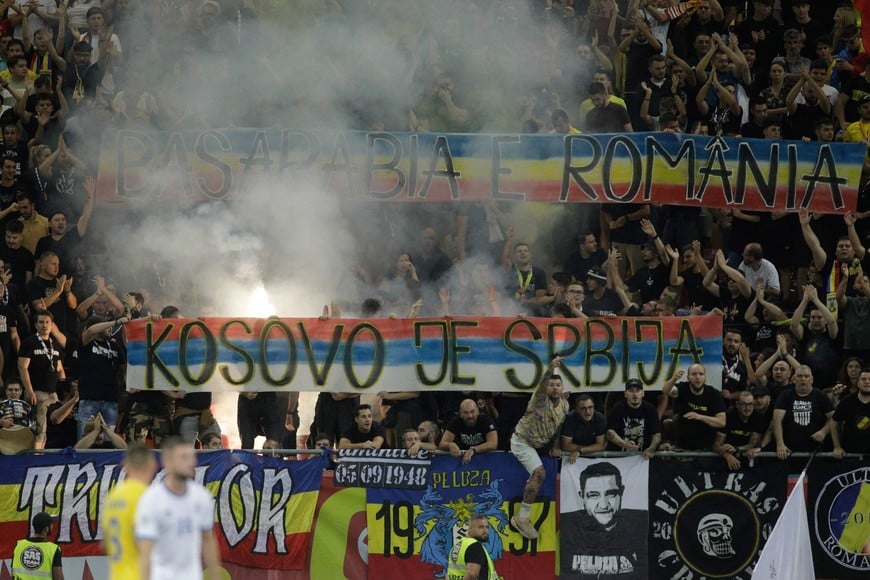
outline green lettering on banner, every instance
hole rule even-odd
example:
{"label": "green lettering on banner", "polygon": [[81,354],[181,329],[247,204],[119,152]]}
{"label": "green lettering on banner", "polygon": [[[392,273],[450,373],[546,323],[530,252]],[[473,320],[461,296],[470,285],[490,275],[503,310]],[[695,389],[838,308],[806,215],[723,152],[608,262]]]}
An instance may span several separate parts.
{"label": "green lettering on banner", "polygon": [[676,346],[669,349],[668,353],[672,358],[671,364],[667,372],[666,376],[671,377],[679,366],[681,357],[688,356],[692,358],[692,363],[700,363],[704,353],[703,348],[698,346],[695,336],[688,319],[683,318],[680,324],[679,333]]}
{"label": "green lettering on banner", "polygon": [[[377,382],[383,371],[386,353],[384,340],[382,334],[373,324],[366,322],[358,325],[352,329],[347,339],[344,354],[344,367],[347,380],[354,389],[361,390],[368,389]],[[360,381],[356,374],[354,367],[353,348],[358,336],[365,332],[369,333],[373,339],[374,351],[369,374],[365,381]]]}
{"label": "green lettering on banner", "polygon": [[505,375],[511,386],[518,389],[527,390],[536,388],[542,379],[543,375],[543,363],[534,351],[518,343],[513,341],[513,330],[521,326],[528,330],[533,340],[538,341],[543,337],[537,327],[528,320],[521,319],[514,321],[508,325],[504,332],[503,338],[506,349],[527,358],[534,366],[534,373],[532,381],[529,384],[521,382],[515,369],[511,367],[505,370]]}
{"label": "green lettering on banner", "polygon": [[[548,323],[547,330],[548,354],[551,357],[558,356],[567,359],[574,355],[581,346],[581,335],[580,331],[576,326],[566,323],[556,322]],[[560,371],[562,377],[574,387],[580,386],[580,381],[574,373],[569,369],[567,365],[562,365]],[[570,345],[557,349],[556,346],[556,334],[567,333],[571,335],[572,341]]]}
{"label": "green lettering on banner", "polygon": [[311,374],[316,385],[323,386],[327,383],[328,376],[339,349],[344,328],[344,324],[336,324],[334,327],[332,337],[329,348],[322,366],[318,368],[314,350],[304,324],[301,321],[297,326],[299,331],[303,346],[305,350]]}
{"label": "green lettering on banner", "polygon": [[[262,378],[267,385],[274,387],[284,386],[290,384],[295,376],[297,368],[297,348],[291,330],[284,322],[274,319],[269,319],[264,325],[260,335],[258,349],[260,372]],[[268,348],[271,330],[274,328],[279,329],[283,334],[286,340],[287,347],[288,359],[284,374],[280,378],[276,379],[272,377],[268,362]]]}
{"label": "green lettering on banner", "polygon": [[459,353],[471,353],[471,347],[467,345],[460,345],[458,341],[458,327],[475,328],[479,326],[478,321],[464,321],[453,320],[449,321],[450,335],[451,380],[452,384],[459,385],[472,386],[476,384],[475,376],[469,377],[461,376],[459,372]]}
{"label": "green lettering on banner", "polygon": [[[661,320],[634,320],[635,343],[646,343],[644,329],[647,328],[652,328],[654,332],[654,338],[656,345],[656,353],[652,368],[652,372],[648,375],[646,364],[642,361],[638,361],[636,365],[637,377],[646,385],[651,385],[656,384],[661,373],[664,355],[664,328]],[[624,327],[624,338],[627,344],[628,330]],[[626,382],[630,377],[625,377]],[[625,323],[627,327],[627,320]]]}
{"label": "green lettering on banner", "polygon": [[219,342],[223,347],[239,356],[244,361],[245,367],[245,371],[240,378],[235,378],[230,375],[229,365],[225,364],[219,365],[218,370],[223,379],[228,383],[235,386],[244,385],[250,381],[254,375],[255,365],[253,356],[240,346],[234,343],[227,337],[227,333],[230,327],[234,325],[240,325],[248,336],[252,335],[252,330],[248,324],[242,320],[231,320],[221,326],[219,333]]}
{"label": "green lettering on banner", "polygon": [[434,321],[414,321],[413,329],[414,331],[414,346],[417,350],[423,348],[423,330],[429,327],[433,327],[441,330],[441,363],[439,368],[439,372],[434,379],[429,377],[426,373],[424,366],[422,362],[415,362],[415,368],[416,376],[420,383],[426,386],[435,386],[441,384],[447,376],[449,355],[448,348],[448,334],[449,334],[447,322],[443,320],[436,320]]}
{"label": "green lettering on banner", "polygon": [[[212,378],[217,365],[217,346],[214,336],[209,328],[200,319],[186,323],[181,327],[179,338],[179,371],[190,386],[199,386],[205,384]],[[201,339],[205,345],[201,371],[197,377],[192,375],[188,362],[188,349],[192,330],[199,330],[202,334]]]}
{"label": "green lettering on banner", "polygon": [[[611,352],[615,344],[615,336],[611,326],[606,320],[587,319],[585,323],[586,337],[586,341],[584,367],[584,383],[590,387],[599,387],[609,385],[612,381],[617,371],[618,362],[615,357]],[[592,379],[591,372],[593,368],[592,360],[597,357],[602,357],[606,359],[608,364],[608,372],[605,379],[597,381]],[[592,327],[597,327],[604,330],[606,337],[603,346],[593,348],[592,341]]]}
{"label": "green lettering on banner", "polygon": [[158,354],[157,350],[170,334],[174,327],[171,323],[167,325],[155,340],[153,336],[153,323],[149,322],[146,326],[145,353],[145,389],[153,389],[156,387],[154,373],[155,367],[171,386],[178,387],[180,383],[176,377],[170,372],[168,367]]}

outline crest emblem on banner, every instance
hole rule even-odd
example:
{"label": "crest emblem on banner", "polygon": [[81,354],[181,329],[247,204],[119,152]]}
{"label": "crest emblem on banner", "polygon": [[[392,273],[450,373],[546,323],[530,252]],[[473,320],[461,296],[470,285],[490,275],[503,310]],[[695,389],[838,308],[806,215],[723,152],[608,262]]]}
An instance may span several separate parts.
{"label": "crest emblem on banner", "polygon": [[771,531],[783,504],[786,477],[779,466],[761,466],[755,469],[737,473],[706,472],[677,467],[677,473],[652,477],[650,503],[651,541],[651,565],[657,570],[650,577],[698,577],[749,580],[760,550]]}
{"label": "crest emblem on banner", "polygon": [[841,565],[852,570],[865,573],[870,572],[870,467],[864,467],[832,477],[826,482],[817,496],[814,508],[816,523],[815,533],[819,545],[826,555]]}
{"label": "crest emblem on banner", "polygon": [[[494,530],[504,533],[509,519],[502,509],[504,500],[499,489],[501,480],[494,480],[484,490],[448,501],[444,500],[440,494],[431,487],[427,489],[420,502],[421,511],[415,518],[414,525],[417,533],[422,539],[420,554],[421,561],[442,568],[434,574],[436,578],[446,577],[449,552],[466,534],[471,516],[478,513],[486,516]],[[489,538],[484,544],[488,553],[493,561],[500,559],[504,549],[502,537],[499,533],[490,533]]]}

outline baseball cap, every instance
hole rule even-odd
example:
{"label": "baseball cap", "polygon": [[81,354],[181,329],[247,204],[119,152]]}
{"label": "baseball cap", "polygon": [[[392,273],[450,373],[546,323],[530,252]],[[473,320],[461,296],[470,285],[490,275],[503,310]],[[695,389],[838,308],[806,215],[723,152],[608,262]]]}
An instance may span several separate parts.
{"label": "baseball cap", "polygon": [[756,397],[768,396],[771,394],[769,389],[765,386],[755,386],[751,391],[752,395]]}
{"label": "baseball cap", "polygon": [[598,279],[596,280],[607,282],[607,276],[604,270],[599,266],[592,266],[587,272],[587,277]]}
{"label": "baseball cap", "polygon": [[45,512],[40,512],[35,515],[32,520],[32,523],[34,530],[41,530],[49,526],[53,523],[56,518],[53,516]]}
{"label": "baseball cap", "polygon": [[858,100],[858,104],[862,105],[866,103],[870,102],[870,94],[863,94]]}
{"label": "baseball cap", "polygon": [[638,389],[643,389],[643,385],[641,381],[636,378],[632,378],[627,381],[625,385],[625,390]]}

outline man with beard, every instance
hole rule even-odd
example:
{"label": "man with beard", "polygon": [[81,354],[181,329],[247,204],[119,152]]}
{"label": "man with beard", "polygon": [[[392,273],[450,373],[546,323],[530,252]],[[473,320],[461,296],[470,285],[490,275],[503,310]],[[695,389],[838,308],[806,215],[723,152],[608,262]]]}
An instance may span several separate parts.
{"label": "man with beard", "polygon": [[688,370],[688,381],[677,383],[685,374],[682,370],[677,371],[674,376],[664,383],[663,394],[674,399],[675,443],[679,449],[700,451],[711,449],[717,429],[724,428],[726,423],[725,403],[720,393],[713,387],[706,384],[706,371],[702,364],[692,364]]}
{"label": "man with beard", "polygon": [[858,381],[858,392],[848,396],[841,400],[834,413],[835,430],[842,428],[842,433],[841,437],[842,447],[834,449],[834,453],[841,456],[844,452],[864,454],[870,454],[870,413],[870,368],[861,370]]}
{"label": "man with beard", "polygon": [[447,575],[448,579],[489,580],[497,580],[499,577],[484,544],[489,538],[489,523],[487,517],[481,514],[475,514],[470,519],[466,536],[453,546],[449,556]]}
{"label": "man with beard", "polygon": [[540,384],[528,404],[526,412],[517,424],[511,439],[511,451],[531,476],[525,485],[519,513],[511,518],[511,525],[526,538],[532,540],[538,538],[538,533],[530,519],[531,508],[546,477],[546,472],[538,453],[540,449],[549,447],[558,434],[568,413],[568,403],[562,398],[563,382],[561,376],[555,373],[561,363],[561,357],[555,357],[551,362]]}
{"label": "man with beard", "polygon": [[512,234],[509,235],[505,243],[502,261],[506,271],[505,291],[516,300],[528,314],[537,315],[539,311],[538,302],[546,298],[547,288],[547,277],[545,271],[532,264],[532,255],[529,245],[524,243],[519,243],[514,246],[512,262],[509,255]]}
{"label": "man with beard", "polygon": [[462,464],[468,464],[474,456],[480,453],[497,450],[498,444],[498,433],[494,422],[488,415],[480,413],[478,403],[471,399],[465,399],[460,403],[459,414],[448,423],[440,444],[440,449],[449,452],[455,457],[462,457]]}
{"label": "man with beard", "polygon": [[737,397],[736,405],[726,411],[726,422],[725,427],[717,432],[713,447],[713,451],[723,457],[731,470],[740,469],[741,463],[737,457],[741,454],[751,458],[755,453],[751,450],[756,449],[762,432],[762,417],[755,413],[755,406],[753,394],[747,391],[741,391]]}
{"label": "man with beard", "polygon": [[644,390],[642,382],[636,378],[628,380],[625,386],[625,400],[615,405],[607,419],[607,438],[611,449],[618,451],[642,452],[645,458],[649,458],[653,456],[661,441],[661,424],[656,407],[644,399]]}
{"label": "man with beard", "polygon": [[786,391],[777,399],[773,417],[773,431],[779,459],[786,459],[791,452],[811,452],[825,441],[830,433],[834,448],[840,448],[839,432],[833,428],[833,408],[830,400],[824,392],[813,387],[813,376],[811,368],[802,364],[794,374],[794,388]]}
{"label": "man with beard", "polygon": [[746,390],[750,384],[755,384],[755,375],[752,370],[751,363],[747,364],[748,358],[748,348],[743,341],[742,333],[734,329],[726,329],[723,336],[722,381],[722,395],[724,399],[729,400],[733,399],[736,393]]}
{"label": "man with beard", "polygon": [[214,532],[214,498],[206,488],[193,480],[195,473],[196,459],[192,445],[177,437],[169,437],[164,442],[161,455],[165,476],[161,482],[148,488],[141,497],[136,508],[135,526],[141,576],[150,580],[175,580],[179,578],[198,580],[203,578],[203,563],[212,580],[219,580],[221,565],[218,545]]}
{"label": "man with beard", "polygon": [[74,229],[68,231],[68,223],[66,214],[62,211],[54,211],[49,217],[50,234],[39,240],[34,255],[38,260],[46,251],[54,252],[60,259],[61,272],[65,274],[72,274],[75,270],[75,263],[74,258],[77,248],[81,243],[88,230],[90,220],[94,205],[94,198],[95,184],[90,182],[91,187],[81,215]]}
{"label": "man with beard", "polygon": [[[842,358],[841,350],[836,341],[839,330],[837,319],[819,298],[816,287],[808,284],[804,287],[803,298],[795,310],[790,323],[790,329],[799,345],[798,360],[812,367],[819,384],[825,388],[835,385]],[[805,312],[808,312],[808,321],[805,327],[802,320]]]}
{"label": "man with beard", "polygon": [[561,552],[561,578],[645,578],[646,563],[641,556],[641,547],[646,545],[647,513],[639,510],[622,509],[622,501],[625,490],[620,469],[611,463],[604,461],[587,466],[579,475],[581,510],[563,515],[561,519],[561,532],[564,536],[563,544],[572,547]]}

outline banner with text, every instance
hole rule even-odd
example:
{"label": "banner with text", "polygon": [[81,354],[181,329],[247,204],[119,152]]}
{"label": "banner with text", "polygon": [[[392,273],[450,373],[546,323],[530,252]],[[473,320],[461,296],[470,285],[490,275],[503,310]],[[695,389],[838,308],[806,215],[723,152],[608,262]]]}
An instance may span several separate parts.
{"label": "banner with text", "polygon": [[657,133],[550,135],[507,135],[380,132],[316,132],[294,129],[217,129],[198,132],[108,130],[103,134],[98,172],[98,196],[105,202],[146,201],[183,197],[189,200],[223,199],[244,194],[245,188],[264,178],[281,179],[282,186],[292,192],[293,184],[316,184],[350,199],[384,201],[466,201],[511,200],[571,203],[649,203],[765,210],[793,210],[804,207],[817,212],[843,212],[855,210],[865,146],[858,144],[760,140]]}
{"label": "banner with text", "polygon": [[413,456],[403,449],[344,449],[338,451],[334,473],[335,484],[339,486],[372,488],[376,487],[398,489],[425,489],[428,484],[433,453],[424,450]]}
{"label": "banner with text", "polygon": [[722,318],[717,316],[693,317],[573,319],[470,318],[345,320],[339,319],[233,319],[223,318],[140,320],[125,325],[128,350],[127,384],[130,388],[220,391],[260,391],[284,388],[296,391],[364,392],[426,390],[528,391],[537,387],[553,355],[564,357],[561,372],[567,390],[622,391],[626,380],[637,377],[652,389],[660,389],[666,378],[696,362],[704,364],[711,385],[721,388]]}
{"label": "banner with text", "polygon": [[865,461],[847,460],[835,462],[816,460],[808,477],[808,509],[815,570],[819,576],[841,578],[867,578],[870,573],[870,467]]}
{"label": "banner with text", "polygon": [[579,458],[574,464],[563,460],[560,483],[560,580],[609,578],[642,579],[650,578],[648,566],[647,543],[649,530],[648,517],[648,486],[650,461],[639,456],[605,459]]}
{"label": "banner with text", "polygon": [[[195,478],[215,495],[216,505],[215,529],[224,562],[254,568],[278,570],[302,570],[306,565],[311,531],[323,469],[328,459],[320,457],[309,461],[290,462],[246,452],[217,451],[199,454]],[[121,476],[122,452],[80,454],[70,451],[59,454],[6,457],[0,479],[0,554],[12,554],[16,540],[27,536],[31,517],[42,510],[58,516],[56,539],[66,557],[86,556],[102,554],[102,510],[106,494]]]}
{"label": "banner with text", "polygon": [[676,461],[650,469],[649,502],[649,562],[651,578],[726,578],[738,580],[750,580],[754,565],[784,505],[787,495],[788,465],[784,462],[761,463],[737,472],[728,471],[721,459],[715,459],[722,469],[703,471],[693,464]]}
{"label": "banner with text", "polygon": [[509,523],[511,517],[518,513],[528,473],[512,455],[497,453],[486,453],[475,456],[469,464],[463,465],[460,458],[437,455],[433,460],[430,481],[426,491],[367,489],[367,511],[370,578],[445,578],[449,551],[460,538],[464,537],[470,516],[480,512],[488,518],[491,530],[485,546],[501,578],[550,578],[555,571],[556,529],[556,481],[557,463],[554,458],[543,458],[547,476],[531,512],[531,520],[539,532],[539,539],[530,541],[524,538]]}

